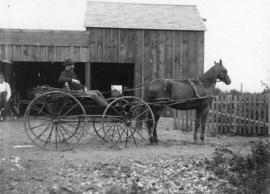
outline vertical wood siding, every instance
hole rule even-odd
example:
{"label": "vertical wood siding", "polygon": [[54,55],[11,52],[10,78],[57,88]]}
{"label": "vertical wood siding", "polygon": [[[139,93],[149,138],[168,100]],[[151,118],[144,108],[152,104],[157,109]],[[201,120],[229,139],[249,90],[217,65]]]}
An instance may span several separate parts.
{"label": "vertical wood siding", "polygon": [[[158,78],[169,78],[182,79],[193,78],[203,73],[204,53],[204,32],[186,31],[145,30],[120,29],[87,28],[90,33],[89,53],[89,62],[100,62],[123,63],[135,63],[135,68],[134,87],[141,86],[142,84]],[[136,95],[140,97],[142,96],[142,91],[136,91]]]}
{"label": "vertical wood siding", "polygon": [[[88,63],[95,62],[120,63],[131,63],[135,64],[134,79],[134,87],[137,87],[154,79],[161,78],[167,78],[184,79],[196,77],[203,72],[204,54],[204,31],[177,31],[155,30],[116,29],[102,28],[87,28],[88,32],[56,31],[14,31],[10,30],[4,31],[0,31],[0,51],[0,60],[21,61],[50,61],[59,62],[63,61],[67,58],[71,58],[75,61]],[[142,97],[142,89],[135,92],[136,96]]]}

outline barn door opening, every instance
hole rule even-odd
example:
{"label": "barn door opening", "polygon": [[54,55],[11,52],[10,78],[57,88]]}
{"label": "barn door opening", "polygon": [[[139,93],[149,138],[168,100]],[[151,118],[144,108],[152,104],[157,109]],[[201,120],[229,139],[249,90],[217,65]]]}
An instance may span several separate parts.
{"label": "barn door opening", "polygon": [[106,98],[111,97],[111,92],[113,88],[120,89],[120,91],[122,87],[123,93],[123,95],[133,95],[135,91],[132,91],[128,90],[134,87],[134,64],[128,63],[122,64],[124,63],[91,63],[91,82],[90,80],[91,85],[91,89],[95,90],[99,90],[103,93]]}

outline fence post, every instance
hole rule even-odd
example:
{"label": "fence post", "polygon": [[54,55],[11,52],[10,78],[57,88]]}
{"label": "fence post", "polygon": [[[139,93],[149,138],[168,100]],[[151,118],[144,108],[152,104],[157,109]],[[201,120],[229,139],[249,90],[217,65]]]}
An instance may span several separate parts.
{"label": "fence post", "polygon": [[265,135],[269,135],[270,133],[270,93],[269,93],[266,95],[267,97],[266,101],[268,105],[268,112],[267,110],[268,118],[268,127],[267,134]]}

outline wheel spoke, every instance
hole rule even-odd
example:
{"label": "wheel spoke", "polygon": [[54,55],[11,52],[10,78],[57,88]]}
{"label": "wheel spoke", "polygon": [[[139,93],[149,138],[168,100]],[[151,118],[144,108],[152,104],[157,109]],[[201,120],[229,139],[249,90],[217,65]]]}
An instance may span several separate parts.
{"label": "wheel spoke", "polygon": [[[48,121],[41,123],[40,125],[34,126],[30,126],[31,130],[44,126],[48,125],[48,122],[47,124]],[[49,124],[52,123],[51,121]]]}
{"label": "wheel spoke", "polygon": [[35,134],[33,135],[37,138],[40,138],[51,126],[53,122],[52,120],[47,126],[42,132],[42,133],[37,136]]}
{"label": "wheel spoke", "polygon": [[48,142],[49,143],[50,143],[52,134],[54,127],[52,124],[52,128],[48,137],[46,141],[45,142],[44,146],[42,147],[45,148]]}
{"label": "wheel spoke", "polygon": [[65,139],[65,135],[60,128],[61,128],[59,125],[59,128],[57,127],[59,131],[63,138],[62,144],[63,143],[65,143],[69,148],[70,146],[66,138]]}
{"label": "wheel spoke", "polygon": [[68,139],[72,138],[70,137],[75,137],[76,139],[80,139],[78,137],[77,138],[75,134],[76,134],[76,131],[73,133],[68,129],[63,126],[63,125],[59,123],[59,125],[63,130],[69,137]]}
{"label": "wheel spoke", "polygon": [[66,104],[66,100],[67,98],[65,96],[64,101],[59,111],[58,110],[57,119],[59,117],[64,108]]}
{"label": "wheel spoke", "polygon": [[141,116],[147,112],[148,110],[147,109],[141,113],[134,118],[135,119],[139,118]]}
{"label": "wheel spoke", "polygon": [[34,111],[35,109],[38,114],[45,113],[43,114],[49,117],[49,115],[41,109],[34,104],[32,104],[33,109]]}
{"label": "wheel spoke", "polygon": [[146,140],[142,134],[137,130],[135,128],[134,133],[136,132],[143,140]]}
{"label": "wheel spoke", "polygon": [[57,135],[58,131],[57,133],[57,128],[58,127],[54,126],[55,132],[55,147],[57,151],[57,141],[58,133]]}
{"label": "wheel spoke", "polygon": [[76,107],[78,106],[77,102],[76,104],[72,106],[69,110],[65,112],[62,116],[65,116],[69,113]]}
{"label": "wheel spoke", "polygon": [[[134,134],[136,130],[137,129],[131,126],[130,129],[131,135],[136,146],[137,146],[137,143],[135,139]],[[132,133],[131,127],[132,128],[134,129]]]}

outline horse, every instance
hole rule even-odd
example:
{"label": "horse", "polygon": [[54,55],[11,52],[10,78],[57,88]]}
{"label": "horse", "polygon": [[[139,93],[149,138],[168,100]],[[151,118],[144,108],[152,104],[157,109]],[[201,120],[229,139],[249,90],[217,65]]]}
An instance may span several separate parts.
{"label": "horse", "polygon": [[155,119],[155,123],[153,128],[153,122],[149,121],[147,123],[148,129],[154,128],[151,135],[149,139],[151,143],[158,143],[157,131],[156,130],[158,121],[165,107],[168,106],[177,110],[196,110],[196,114],[195,127],[193,135],[194,143],[197,144],[197,132],[199,127],[201,126],[201,133],[200,135],[201,143],[204,144],[204,135],[205,127],[210,105],[211,105],[215,87],[218,80],[223,82],[227,85],[231,84],[231,80],[229,76],[228,77],[227,69],[223,66],[221,58],[219,62],[214,61],[214,65],[207,71],[197,79],[182,80],[166,79],[157,79],[152,81],[145,86],[144,95],[144,99],[150,106],[153,112]]}

